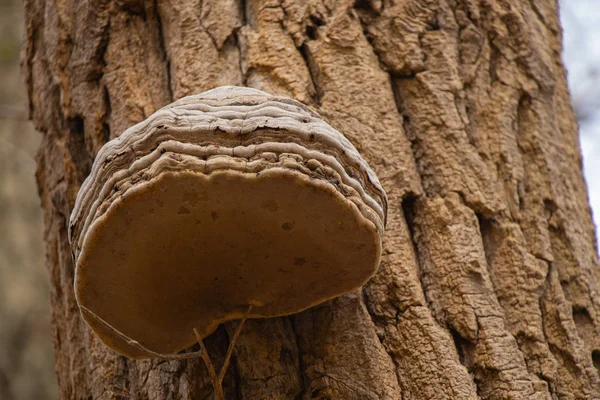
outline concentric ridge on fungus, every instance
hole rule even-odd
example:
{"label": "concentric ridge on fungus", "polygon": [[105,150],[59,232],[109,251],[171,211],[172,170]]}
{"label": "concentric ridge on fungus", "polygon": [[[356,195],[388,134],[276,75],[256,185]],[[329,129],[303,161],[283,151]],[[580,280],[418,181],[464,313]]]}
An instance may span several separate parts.
{"label": "concentric ridge on fungus", "polygon": [[82,185],[69,223],[69,237],[76,262],[75,295],[88,323],[110,347],[133,358],[150,356],[122,336],[130,338],[151,352],[174,353],[193,344],[195,326],[203,338],[224,321],[240,318],[250,303],[253,307],[251,318],[269,317],[295,313],[361,286],[378,267],[388,199],[377,178],[352,144],[311,110],[297,101],[248,88],[222,87],[198,95],[186,97],[162,109],[108,143],[98,153],[89,176]]}

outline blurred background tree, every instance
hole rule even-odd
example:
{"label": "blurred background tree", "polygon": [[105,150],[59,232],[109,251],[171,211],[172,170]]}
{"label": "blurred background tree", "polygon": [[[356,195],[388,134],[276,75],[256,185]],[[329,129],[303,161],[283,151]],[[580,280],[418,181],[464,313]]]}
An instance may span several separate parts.
{"label": "blurred background tree", "polygon": [[23,32],[23,10],[19,0],[0,0],[0,399],[52,399],[57,397],[52,344],[50,332],[49,285],[45,264],[42,237],[43,231],[40,206],[34,175],[35,171],[35,156],[40,140],[26,114],[26,96],[19,68],[19,55]]}

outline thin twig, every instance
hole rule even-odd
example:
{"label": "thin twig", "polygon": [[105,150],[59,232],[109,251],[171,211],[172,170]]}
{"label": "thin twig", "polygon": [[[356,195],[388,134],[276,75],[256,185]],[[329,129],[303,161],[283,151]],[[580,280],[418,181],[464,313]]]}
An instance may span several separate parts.
{"label": "thin twig", "polygon": [[147,354],[157,358],[168,360],[180,360],[201,357],[207,367],[212,384],[214,388],[217,400],[225,400],[222,384],[226,371],[227,371],[236,341],[253,307],[251,304],[249,306],[243,318],[238,325],[234,334],[229,344],[224,363],[218,376],[217,376],[209,355],[201,337],[196,327],[193,330],[201,349],[197,352],[171,355],[157,353],[148,349],[135,340],[118,330],[92,311],[80,305],[81,312],[92,318],[110,330],[129,345]]}
{"label": "thin twig", "polygon": [[230,362],[230,360],[234,347],[236,341],[254,305],[250,304],[243,318],[239,323],[233,336],[230,342],[226,355],[224,363],[219,374],[219,382],[222,383]]}
{"label": "thin twig", "polygon": [[224,394],[222,386],[223,380],[229,365],[230,361],[236,341],[253,307],[250,304],[243,318],[238,325],[234,334],[229,344],[225,359],[218,376],[218,378],[210,358],[200,335],[196,328],[194,328],[194,333],[201,348],[202,354],[201,356],[206,364],[212,384],[214,388],[217,400],[224,400]]}
{"label": "thin twig", "polygon": [[214,389],[217,400],[224,400],[224,395],[221,382],[217,377],[216,373],[210,358],[198,330],[195,327],[193,330],[199,344],[201,348],[202,354],[201,356],[208,370],[212,385]]}

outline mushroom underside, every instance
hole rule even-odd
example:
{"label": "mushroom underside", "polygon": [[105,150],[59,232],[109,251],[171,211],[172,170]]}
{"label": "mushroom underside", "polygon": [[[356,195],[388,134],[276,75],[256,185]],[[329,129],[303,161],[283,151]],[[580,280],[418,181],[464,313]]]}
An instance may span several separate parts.
{"label": "mushroom underside", "polygon": [[[380,258],[380,236],[375,224],[329,182],[312,178],[298,171],[280,168],[271,168],[258,173],[219,169],[208,174],[197,171],[161,172],[151,179],[133,184],[125,193],[113,198],[103,214],[97,216],[87,231],[77,265],[75,286],[78,304],[93,313],[83,313],[86,320],[109,346],[123,354],[137,358],[148,356],[124,341],[115,331],[119,331],[154,352],[168,354],[187,348],[196,341],[192,328],[197,328],[202,337],[208,336],[222,322],[242,317],[250,304],[254,306],[250,318],[261,318],[292,314],[359,287],[375,272]],[[97,320],[95,316],[101,317],[109,326]]]}

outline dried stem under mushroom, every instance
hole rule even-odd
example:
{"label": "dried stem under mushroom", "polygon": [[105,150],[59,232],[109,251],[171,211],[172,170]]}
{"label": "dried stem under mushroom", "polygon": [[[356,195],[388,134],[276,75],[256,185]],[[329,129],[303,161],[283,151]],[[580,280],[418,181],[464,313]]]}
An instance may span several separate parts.
{"label": "dried stem under mushroom", "polygon": [[[110,330],[129,345],[147,353],[156,358],[172,361],[173,360],[182,360],[202,357],[206,363],[207,361],[204,356],[206,352],[205,347],[196,328],[194,328],[194,332],[202,350],[194,352],[179,354],[161,354],[148,349],[139,343],[117,329],[100,317],[95,313],[84,306],[80,306],[81,312],[90,316],[106,328]],[[249,305],[245,315],[238,326],[229,346],[224,364],[218,378],[221,383],[228,366],[235,342],[240,333],[242,328],[250,313],[253,307],[252,305]],[[208,370],[212,369],[212,363]],[[207,367],[210,362],[209,357]]]}
{"label": "dried stem under mushroom", "polygon": [[252,304],[250,304],[243,318],[238,325],[228,347],[224,362],[218,376],[217,376],[209,355],[206,349],[202,339],[197,329],[194,327],[194,333],[201,348],[200,354],[205,363],[209,373],[216,396],[217,400],[224,400],[224,395],[222,385],[224,377],[229,365],[231,356],[237,339],[253,307]]}

